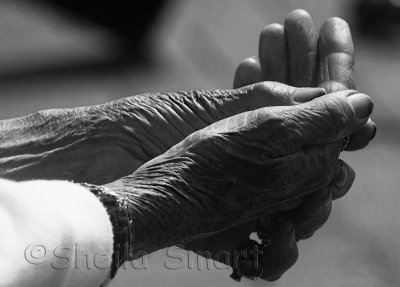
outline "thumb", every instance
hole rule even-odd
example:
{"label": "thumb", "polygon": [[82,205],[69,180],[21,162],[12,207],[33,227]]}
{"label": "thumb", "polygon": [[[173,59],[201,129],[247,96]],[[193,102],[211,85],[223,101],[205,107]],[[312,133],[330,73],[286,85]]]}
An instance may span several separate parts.
{"label": "thumb", "polygon": [[299,122],[301,136],[303,145],[312,146],[334,142],[344,138],[360,128],[366,123],[373,109],[373,103],[370,97],[353,90],[346,90],[333,93],[314,99],[314,100],[291,108],[292,120]]}

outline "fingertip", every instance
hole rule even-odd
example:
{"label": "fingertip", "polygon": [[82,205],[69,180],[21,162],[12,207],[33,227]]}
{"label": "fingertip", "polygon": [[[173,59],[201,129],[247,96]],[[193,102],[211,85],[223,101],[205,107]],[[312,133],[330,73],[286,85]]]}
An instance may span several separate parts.
{"label": "fingertip", "polygon": [[322,30],[323,28],[322,32],[328,31],[332,28],[338,29],[339,28],[344,29],[348,29],[349,27],[348,23],[343,19],[339,17],[335,16],[327,19],[323,24],[321,28]]}
{"label": "fingertip", "polygon": [[261,63],[262,63],[263,58],[269,56],[265,51],[269,51],[278,48],[282,47],[285,37],[285,30],[283,25],[277,23],[273,23],[273,24],[266,25],[262,30],[260,34],[259,45],[259,55]]}
{"label": "fingertip", "polygon": [[362,149],[366,147],[369,143],[371,141],[374,139],[377,131],[376,126],[376,124],[369,118],[367,122],[360,129],[353,133],[350,137],[350,141],[345,150],[348,151],[353,151]]}
{"label": "fingertip", "polygon": [[285,36],[285,30],[283,25],[276,23],[270,24],[265,26],[262,30],[260,34],[259,45],[259,54],[261,65],[263,65],[265,61],[271,61],[270,57],[275,55],[270,54],[275,53],[282,52],[282,48],[286,49]]}
{"label": "fingertip", "polygon": [[282,271],[280,270],[276,271],[271,271],[272,274],[271,274],[264,276],[263,277],[264,280],[270,282],[274,282],[280,279],[287,270]]}
{"label": "fingertip", "polygon": [[257,57],[253,56],[254,57],[249,57],[243,60],[239,65],[236,70],[235,74],[233,87],[235,88],[239,88],[245,86],[256,83],[260,80],[261,74],[261,70],[260,63]]}
{"label": "fingertip", "polygon": [[340,164],[337,164],[335,172],[335,177],[333,181],[333,185],[337,187],[341,187],[345,185],[348,179],[348,173],[347,169],[344,165]]}
{"label": "fingertip", "polygon": [[246,277],[248,279],[254,280],[257,278],[261,277],[263,273],[263,267],[260,265],[254,266],[257,264],[251,260],[244,260],[240,262],[238,267],[239,273]]}
{"label": "fingertip", "polygon": [[306,26],[308,27],[312,27],[314,33],[314,26],[313,21],[311,16],[306,10],[302,9],[296,9],[288,14],[286,17],[285,21],[285,25],[284,25],[286,30],[289,29],[297,27],[302,27]]}
{"label": "fingertip", "polygon": [[262,72],[261,79],[264,80],[275,81],[283,83],[287,83],[287,56],[285,35],[285,31],[284,26],[280,24],[275,23],[265,26],[260,33],[259,46],[259,55]]}
{"label": "fingertip", "polygon": [[313,21],[310,15],[307,11],[301,9],[297,9],[288,14],[285,20],[285,29],[288,53],[289,71],[288,69],[289,77],[289,83],[294,86],[305,87],[310,86],[314,86],[316,82],[317,46],[317,37]]}
{"label": "fingertip", "polygon": [[263,272],[262,279],[273,282],[277,280],[290,268],[294,265],[298,258],[299,254],[295,233],[295,227],[293,222],[289,220],[284,219],[273,224],[272,233],[272,239],[271,244],[263,255],[261,263],[263,268]]}
{"label": "fingertip", "polygon": [[343,131],[345,133],[339,135],[342,137],[349,136],[359,129],[368,121],[369,117],[373,111],[374,104],[371,98],[367,95],[354,90],[344,90],[330,93],[325,96],[315,99],[317,101],[321,101],[321,104],[327,108],[331,113],[336,115],[338,120],[336,124],[344,128]]}
{"label": "fingertip", "polygon": [[351,94],[348,98],[348,99],[354,110],[356,118],[360,120],[362,120],[368,118],[371,114],[373,112],[374,104],[372,100],[368,95],[361,93],[354,93],[356,94]]}
{"label": "fingertip", "polygon": [[340,159],[338,161],[346,170],[348,177],[348,181],[351,185],[354,181],[356,176],[356,174],[353,168],[344,161]]}
{"label": "fingertip", "polygon": [[339,159],[337,163],[334,176],[332,181],[329,186],[330,186],[330,190],[332,194],[332,200],[334,200],[344,196],[348,191],[351,187],[355,179],[356,175],[356,174],[353,168],[351,168],[348,164],[343,161]]}
{"label": "fingertip", "polygon": [[258,66],[260,65],[259,62],[258,57],[254,56],[250,56],[252,57],[245,58],[242,62],[243,64],[252,65]]}
{"label": "fingertip", "polygon": [[301,20],[307,18],[311,18],[310,14],[306,10],[302,9],[296,9],[292,11],[286,16],[286,17],[285,21],[290,20],[288,21],[297,20]]}
{"label": "fingertip", "polygon": [[312,100],[316,98],[324,95],[327,93],[325,89],[323,88],[297,88],[295,92],[294,93],[293,98],[296,102],[300,103],[304,103]]}
{"label": "fingertip", "polygon": [[[338,142],[356,131],[364,125],[367,121],[368,117],[360,119],[358,118],[370,112],[369,100],[367,99],[365,104],[360,98],[349,98],[353,95],[358,94],[357,92],[350,90],[343,91],[332,93],[319,97],[311,101],[290,108],[294,117],[301,117],[302,121],[310,124],[302,126],[302,137],[304,144],[314,146],[320,144],[324,144]],[[320,125],[322,120],[325,125]],[[355,106],[351,104],[352,99]]]}
{"label": "fingertip", "polygon": [[262,30],[260,36],[262,37],[266,37],[270,38],[270,37],[274,38],[277,37],[284,36],[285,33],[283,25],[277,23],[273,23],[273,24],[266,25]]}
{"label": "fingertip", "polygon": [[322,26],[320,30],[320,45],[325,47],[324,51],[328,54],[334,52],[342,52],[350,54],[354,54],[354,49],[351,34],[350,28],[347,22],[341,18],[337,17],[333,17],[326,20]]}

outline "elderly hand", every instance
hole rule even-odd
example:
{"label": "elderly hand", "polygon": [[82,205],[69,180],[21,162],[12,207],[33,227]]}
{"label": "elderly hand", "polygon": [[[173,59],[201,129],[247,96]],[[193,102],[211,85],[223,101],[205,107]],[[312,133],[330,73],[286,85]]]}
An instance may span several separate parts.
{"label": "elderly hand", "polygon": [[[305,10],[295,10],[286,17],[285,25],[273,24],[266,26],[261,33],[259,47],[259,57],[251,57],[243,60],[235,72],[234,88],[253,84],[262,80],[273,80],[297,86],[321,86],[331,92],[350,88],[355,88],[353,67],[354,63],[353,45],[349,28],[342,19],[334,18],[327,20],[320,30],[319,49],[317,47],[318,38],[310,15]],[[214,259],[222,250],[227,251],[231,254],[242,249],[245,242],[250,245],[249,236],[252,232],[259,231],[261,236],[268,234],[269,242],[268,246],[259,245],[263,252],[261,264],[263,271],[262,278],[271,281],[277,279],[297,261],[298,253],[297,240],[308,238],[325,223],[329,216],[332,205],[331,201],[344,195],[350,188],[355,177],[354,171],[345,163],[339,160],[338,171],[343,170],[335,176],[330,188],[326,188],[318,192],[314,192],[306,197],[302,205],[291,211],[272,216],[273,222],[280,221],[273,226],[254,222],[250,222],[215,235],[208,238],[196,240],[185,245],[186,249],[197,250],[202,255],[207,250]],[[375,124],[369,119],[367,124],[353,134],[346,150],[355,150],[365,147],[374,136],[376,131]],[[252,270],[247,265],[246,270],[239,270],[243,276],[250,276],[260,271]],[[238,267],[232,256],[226,263]],[[272,218],[266,217],[261,222],[270,222]],[[220,257],[216,259],[226,260],[226,258]]]}
{"label": "elderly hand", "polygon": [[139,95],[96,106],[67,109],[56,109],[43,111],[24,117],[0,122],[0,177],[17,180],[36,179],[63,179],[96,184],[102,184],[110,182],[132,173],[141,165],[166,151],[187,136],[219,120],[247,111],[273,105],[289,105],[319,96],[326,92],[320,88],[295,88],[273,82],[266,82],[261,85],[232,90],[201,90],[186,92],[159,93]]}
{"label": "elderly hand", "polygon": [[[137,250],[150,251],[204,237],[255,219],[299,206],[306,195],[325,188],[331,188],[330,183],[334,176],[343,138],[349,135],[366,123],[372,110],[372,101],[368,96],[352,91],[343,91],[320,97],[309,102],[294,106],[262,108],[240,114],[220,121],[192,134],[163,154],[145,164],[131,175],[111,183],[107,187],[127,199],[130,213],[135,226],[135,241]],[[254,85],[254,89],[264,84]]]}
{"label": "elderly hand", "polygon": [[[276,81],[298,87],[311,87],[318,86],[323,88],[329,93],[349,89],[356,89],[354,77],[354,49],[350,30],[348,24],[342,19],[336,17],[328,19],[320,29],[318,39],[311,16],[305,10],[295,10],[286,17],[284,26],[279,24],[271,24],[266,26],[260,34],[259,49],[259,57],[251,57],[243,60],[237,69],[234,82],[234,88],[256,83],[260,81]],[[351,140],[346,150],[356,150],[365,147],[374,136],[376,132],[376,126],[370,119],[366,125],[351,136]]]}
{"label": "elderly hand", "polygon": [[[0,124],[0,132],[3,141],[0,146],[1,175],[5,177],[22,180],[32,178],[59,178],[100,184],[115,180],[136,170],[140,165],[165,151],[191,133],[221,119],[249,110],[272,105],[291,105],[310,100],[323,94],[320,90],[301,90],[283,86],[276,83],[265,83],[254,88],[229,91],[196,91],[187,93],[149,94],[129,98],[98,106],[72,109],[43,111],[23,118],[5,121]],[[275,56],[282,52],[278,45],[262,36],[260,41],[265,47],[260,49],[261,68],[258,60],[245,60],[239,67],[236,74],[235,87],[260,81],[263,72],[263,79],[276,80],[282,75],[282,81],[295,85],[297,76],[300,80],[304,76],[299,70],[295,73],[285,67],[290,61],[291,67],[304,66],[306,71],[316,76],[318,68],[314,65],[308,65],[301,56],[293,56],[295,49],[283,50],[283,61],[284,65],[279,65],[280,58]],[[352,45],[349,30],[338,24],[342,23],[340,19],[327,20],[321,31],[321,39],[324,34],[325,42],[334,44],[320,47],[320,54],[326,55],[326,59],[335,57],[343,51],[344,61],[324,61],[326,66],[333,76],[332,86],[329,77],[324,79],[325,87],[333,87],[339,83],[352,85],[352,64],[352,54],[346,55]],[[338,196],[343,194],[349,189],[355,173],[343,163],[348,176],[345,181],[337,179],[343,186],[314,195],[309,195],[310,199],[304,208],[302,215],[296,217],[318,218],[317,223],[296,221],[296,238],[304,238],[310,236],[326,219],[330,209],[330,194]],[[298,43],[308,43],[310,34],[300,32],[314,28],[304,13],[298,11],[288,16],[286,23],[293,22],[292,29],[294,33],[282,32],[282,26],[273,25],[265,27],[265,31],[271,30],[272,38],[277,38],[277,42],[298,35]],[[283,256],[284,252],[274,252],[281,256],[269,256],[269,262],[280,265],[283,271],[298,255],[293,232],[279,239],[279,232],[275,237],[273,250],[282,250],[283,246],[292,251],[290,256]],[[212,250],[228,239],[232,241],[232,229],[214,236],[188,244],[196,250]],[[352,136],[351,144],[356,148],[367,143],[365,134],[370,134],[370,128],[365,128],[368,124]],[[243,232],[230,244],[235,251],[238,244],[248,237],[249,233],[257,229],[254,223],[245,223]],[[304,45],[291,45],[302,52]],[[315,85],[310,81],[299,85]],[[283,229],[292,223],[281,224]],[[303,21],[294,21],[299,17],[304,17]],[[265,276],[278,272],[264,272]],[[287,31],[290,25],[285,25]],[[345,69],[341,68],[344,63]]]}

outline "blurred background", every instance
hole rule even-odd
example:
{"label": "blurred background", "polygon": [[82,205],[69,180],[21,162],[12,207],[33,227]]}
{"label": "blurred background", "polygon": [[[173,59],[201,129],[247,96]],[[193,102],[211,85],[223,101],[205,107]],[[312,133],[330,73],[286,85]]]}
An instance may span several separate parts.
{"label": "blurred background", "polygon": [[231,88],[235,69],[243,58],[257,54],[259,31],[267,24],[275,22],[282,23],[286,14],[297,7],[309,10],[318,29],[326,18],[336,16],[346,19],[352,28],[356,51],[356,73],[358,89],[372,96],[375,102],[374,120],[378,127],[378,134],[373,143],[363,151],[343,154],[343,158],[355,168],[357,176],[353,189],[345,198],[335,202],[331,218],[325,226],[310,239],[299,243],[300,257],[295,266],[276,283],[244,281],[237,283],[229,278],[230,271],[193,268],[167,269],[164,264],[168,259],[164,250],[150,255],[147,270],[129,267],[119,272],[111,287],[132,286],[230,286],[303,286],[316,287],[345,286],[400,286],[400,189],[400,36],[400,0],[390,0],[216,0],[88,1],[84,0],[0,0],[0,119],[15,117],[43,109],[96,104],[143,92],[222,88]]}

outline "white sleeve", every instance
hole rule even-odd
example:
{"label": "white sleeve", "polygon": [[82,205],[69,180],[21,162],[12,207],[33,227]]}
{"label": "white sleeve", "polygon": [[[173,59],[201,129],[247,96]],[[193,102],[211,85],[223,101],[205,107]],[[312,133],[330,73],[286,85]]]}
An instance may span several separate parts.
{"label": "white sleeve", "polygon": [[40,180],[21,182],[16,182],[0,179],[0,286],[15,287],[33,286],[44,287],[67,287],[77,286],[98,287],[108,279],[113,248],[113,237],[112,226],[106,210],[100,201],[91,193],[80,185],[65,181],[52,181]]}

